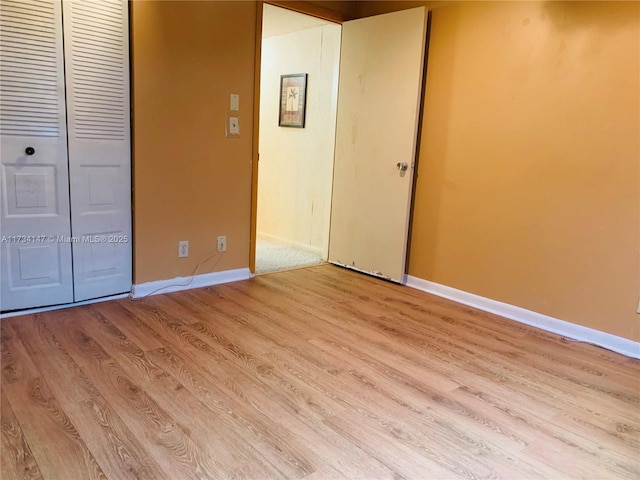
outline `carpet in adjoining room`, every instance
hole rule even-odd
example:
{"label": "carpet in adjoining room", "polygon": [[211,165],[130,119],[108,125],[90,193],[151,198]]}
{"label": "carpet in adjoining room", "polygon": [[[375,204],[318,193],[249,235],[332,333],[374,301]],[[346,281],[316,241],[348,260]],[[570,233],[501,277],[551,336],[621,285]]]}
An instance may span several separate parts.
{"label": "carpet in adjoining room", "polygon": [[263,239],[257,239],[256,250],[256,273],[265,273],[315,265],[325,263],[325,261],[321,256],[295,247]]}

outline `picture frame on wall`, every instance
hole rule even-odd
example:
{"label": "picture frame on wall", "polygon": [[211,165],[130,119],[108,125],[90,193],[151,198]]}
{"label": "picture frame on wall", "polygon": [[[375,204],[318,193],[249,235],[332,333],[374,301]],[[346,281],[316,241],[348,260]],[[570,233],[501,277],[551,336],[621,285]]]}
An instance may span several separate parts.
{"label": "picture frame on wall", "polygon": [[280,80],[280,97],[279,120],[279,126],[284,127],[305,128],[306,104],[306,96],[307,78],[308,74],[293,74],[281,75]]}

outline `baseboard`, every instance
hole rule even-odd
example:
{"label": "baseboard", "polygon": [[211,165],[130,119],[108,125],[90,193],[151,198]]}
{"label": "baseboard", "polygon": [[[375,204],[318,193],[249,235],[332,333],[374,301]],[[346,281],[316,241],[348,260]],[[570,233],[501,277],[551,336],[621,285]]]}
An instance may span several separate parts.
{"label": "baseboard", "polygon": [[86,305],[107,301],[125,298],[129,297],[130,293],[122,293],[124,294],[119,294],[96,298],[77,302],[33,308],[13,311],[0,314],[0,319],[39,313]]}
{"label": "baseboard", "polygon": [[284,238],[261,232],[257,232],[257,238],[278,243],[289,246],[294,247],[300,250],[317,255],[326,260],[328,254],[322,248],[289,240]]}
{"label": "baseboard", "polygon": [[131,295],[132,298],[139,298],[162,293],[166,293],[197,288],[249,279],[253,276],[248,268],[242,268],[198,275],[191,277],[177,277],[173,279],[156,281],[133,285]]}
{"label": "baseboard", "polygon": [[405,279],[405,284],[410,287],[448,299],[525,324],[567,337],[576,340],[593,344],[633,358],[640,359],[640,343],[621,337],[572,323],[505,303],[487,298],[433,282],[407,275]]}

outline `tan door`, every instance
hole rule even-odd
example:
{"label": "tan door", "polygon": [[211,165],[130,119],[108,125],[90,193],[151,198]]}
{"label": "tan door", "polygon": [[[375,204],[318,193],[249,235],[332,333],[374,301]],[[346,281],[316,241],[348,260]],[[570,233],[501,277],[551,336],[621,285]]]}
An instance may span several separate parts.
{"label": "tan door", "polygon": [[343,23],[336,139],[334,178],[329,253],[330,262],[402,283],[404,274],[420,100],[426,31],[426,9],[422,7]]}

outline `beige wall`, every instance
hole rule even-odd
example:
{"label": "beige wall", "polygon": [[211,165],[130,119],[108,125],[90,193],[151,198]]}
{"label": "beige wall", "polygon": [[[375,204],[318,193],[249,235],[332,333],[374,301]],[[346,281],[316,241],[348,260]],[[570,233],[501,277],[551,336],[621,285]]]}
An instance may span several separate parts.
{"label": "beige wall", "polygon": [[[326,258],[328,248],[337,98],[337,88],[341,27],[335,23],[263,39],[262,54],[258,199],[257,235],[266,236],[313,251]],[[280,74],[308,73],[306,126],[302,129],[278,127]],[[270,21],[270,12],[277,8],[266,5],[263,20],[265,24]],[[290,21],[295,23],[300,14],[291,13]]]}
{"label": "beige wall", "polygon": [[[247,1],[135,1],[132,5],[132,83],[134,118],[134,284],[191,275],[197,263],[216,252],[216,235],[227,235],[228,251],[219,259],[203,266],[198,273],[248,267],[253,105],[253,80],[255,45],[256,3]],[[240,114],[241,138],[225,139],[225,114],[228,110],[230,93],[240,93]],[[185,259],[176,258],[178,240],[190,240],[190,256]]]}
{"label": "beige wall", "polygon": [[640,215],[639,204],[640,126],[640,7],[637,3],[591,2],[474,2],[434,9],[433,18],[409,270],[409,274],[627,338],[640,341],[640,316],[635,312],[640,291]]}

